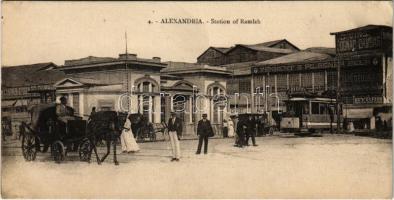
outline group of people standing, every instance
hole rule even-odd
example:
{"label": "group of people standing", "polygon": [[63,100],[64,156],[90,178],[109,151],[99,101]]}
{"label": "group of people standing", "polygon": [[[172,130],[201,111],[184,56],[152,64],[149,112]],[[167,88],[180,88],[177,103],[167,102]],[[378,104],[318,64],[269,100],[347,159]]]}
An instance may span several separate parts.
{"label": "group of people standing", "polygon": [[[234,146],[241,148],[245,146],[249,146],[249,140],[251,140],[253,146],[258,146],[255,139],[257,130],[259,132],[259,120],[254,118],[255,117],[249,115],[247,119],[239,120],[237,115],[232,115],[228,121],[224,121],[223,128],[223,137],[235,137],[235,142]],[[180,139],[180,135],[182,135],[183,127],[182,120],[178,118],[175,112],[172,112],[167,124],[168,134],[169,135],[172,152],[171,153],[171,161],[180,161],[181,156]],[[203,114],[201,119],[198,123],[197,127],[198,143],[196,154],[201,154],[202,150],[204,154],[208,154],[208,148],[209,138],[214,136],[214,131],[212,127],[211,123],[207,118],[207,114]],[[131,128],[131,120],[129,116],[124,125],[124,129],[121,136],[121,143],[123,152],[135,152],[139,151],[139,147],[134,138],[132,129]]]}
{"label": "group of people standing", "polygon": [[[180,135],[182,135],[182,126],[183,128],[182,119],[178,118],[175,112],[171,112],[171,117],[168,122],[167,127],[171,145],[172,151],[172,156],[171,161],[180,161],[181,154],[180,141]],[[214,132],[212,126],[210,122],[207,118],[207,114],[203,114],[202,119],[198,122],[197,133],[198,137],[199,135],[199,140],[197,148],[196,154],[200,154],[204,144],[204,154],[208,154],[208,138],[214,136]],[[126,120],[123,129],[120,139],[121,139],[121,143],[122,151],[130,153],[140,151],[139,147],[134,138],[133,131],[131,127],[131,120],[129,115]]]}
{"label": "group of people standing", "polygon": [[239,121],[238,116],[234,115],[231,118],[230,129],[236,130],[235,131],[235,142],[234,146],[239,147],[241,148],[245,146],[249,146],[249,141],[251,138],[252,142],[253,147],[254,146],[258,146],[255,139],[256,135],[256,130],[257,126],[256,125],[256,120],[252,117],[254,116],[249,116],[248,119],[240,120]]}

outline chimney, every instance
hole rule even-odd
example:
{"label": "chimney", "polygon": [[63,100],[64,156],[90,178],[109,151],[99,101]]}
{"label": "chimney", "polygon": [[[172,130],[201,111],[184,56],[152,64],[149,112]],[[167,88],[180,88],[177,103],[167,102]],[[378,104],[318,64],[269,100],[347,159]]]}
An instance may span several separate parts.
{"label": "chimney", "polygon": [[161,58],[159,57],[152,57],[152,59],[155,63],[156,62],[160,63],[161,62]]}
{"label": "chimney", "polygon": [[122,60],[126,60],[127,57],[127,60],[137,60],[137,54],[119,54],[119,59]]}

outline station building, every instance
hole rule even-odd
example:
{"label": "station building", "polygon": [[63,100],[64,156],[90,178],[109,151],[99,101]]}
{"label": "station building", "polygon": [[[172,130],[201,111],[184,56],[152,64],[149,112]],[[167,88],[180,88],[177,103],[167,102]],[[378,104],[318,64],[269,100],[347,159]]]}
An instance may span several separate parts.
{"label": "station building", "polygon": [[285,39],[280,40],[276,40],[255,44],[236,44],[231,47],[210,47],[206,50],[197,58],[197,62],[214,66],[218,66],[226,69],[231,72],[231,76],[227,80],[227,90],[229,109],[229,113],[241,113],[252,112],[252,94],[254,91],[251,86],[252,80],[252,76],[251,69],[254,64],[267,60],[273,59],[297,52],[301,49]]}
{"label": "station building", "polygon": [[356,129],[375,129],[375,121],[376,117],[380,117],[382,121],[391,127],[392,123],[392,107],[393,99],[392,86],[393,82],[392,43],[392,27],[380,25],[369,25],[348,30],[331,33],[335,38],[336,49],[337,55],[336,59],[340,66],[340,80],[341,82],[339,91],[343,105],[343,116],[353,122]]}
{"label": "station building", "polygon": [[[2,114],[21,120],[28,118],[27,107],[40,103],[54,101],[62,96],[67,96],[70,104],[80,116],[87,118],[94,106],[98,110],[106,110],[127,111],[133,113],[142,113],[151,123],[160,123],[168,120],[172,111],[177,112],[184,122],[184,133],[195,134],[197,123],[203,113],[207,113],[216,130],[220,134],[223,120],[231,113],[258,112],[270,111],[271,117],[276,113],[285,111],[284,101],[291,93],[304,92],[319,94],[335,94],[337,90],[341,94],[339,101],[342,105],[343,117],[354,122],[355,128],[362,129],[374,129],[377,115],[391,125],[392,112],[392,28],[387,26],[369,25],[349,30],[332,33],[335,37],[335,48],[314,47],[302,50],[285,39],[250,45],[239,44],[226,48],[210,47],[197,58],[197,63],[173,62],[162,62],[158,56],[148,59],[140,58],[135,54],[121,54],[117,57],[97,57],[91,56],[79,59],[66,60],[63,66],[58,66],[52,63],[45,63],[2,68]],[[338,68],[339,69],[340,85],[338,90]],[[253,93],[264,94],[265,98],[259,95],[254,97]]]}

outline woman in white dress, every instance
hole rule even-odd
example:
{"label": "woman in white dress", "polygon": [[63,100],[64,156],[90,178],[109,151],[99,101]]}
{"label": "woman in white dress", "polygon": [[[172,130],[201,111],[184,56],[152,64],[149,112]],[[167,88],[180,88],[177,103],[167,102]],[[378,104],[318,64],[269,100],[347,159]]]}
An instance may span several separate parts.
{"label": "woman in white dress", "polygon": [[131,127],[131,125],[130,114],[127,118],[125,123],[123,127],[124,128],[121,135],[121,144],[122,152],[125,153],[133,153],[139,151],[139,147],[135,140]]}
{"label": "woman in white dress", "polygon": [[234,124],[233,119],[230,118],[227,123],[228,123],[228,137],[234,137]]}

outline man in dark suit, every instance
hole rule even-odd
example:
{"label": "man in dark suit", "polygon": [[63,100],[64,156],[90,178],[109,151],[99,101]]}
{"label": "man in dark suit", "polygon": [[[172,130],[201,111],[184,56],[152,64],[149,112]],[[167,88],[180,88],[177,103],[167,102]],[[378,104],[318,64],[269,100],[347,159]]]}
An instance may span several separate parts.
{"label": "man in dark suit", "polygon": [[238,139],[236,143],[237,147],[238,147],[242,148],[245,144],[245,120],[243,119],[244,120],[239,120],[236,126],[236,133],[238,137]]}
{"label": "man in dark suit", "polygon": [[256,122],[253,116],[250,115],[248,118],[247,122],[246,123],[246,146],[249,146],[249,138],[252,137],[252,140],[253,146],[257,146],[257,145],[255,141],[256,126]]}
{"label": "man in dark suit", "polygon": [[197,150],[196,154],[200,154],[201,152],[202,144],[204,141],[204,154],[207,154],[208,148],[208,138],[213,136],[214,135],[212,127],[210,122],[207,118],[207,114],[203,114],[202,116],[203,118],[198,123],[197,131],[197,135],[199,135],[199,141]]}
{"label": "man in dark suit", "polygon": [[168,131],[172,148],[172,157],[171,161],[179,161],[180,157],[180,145],[179,141],[178,134],[181,134],[182,130],[182,124],[181,120],[177,117],[175,112],[171,112],[171,117],[168,122]]}

